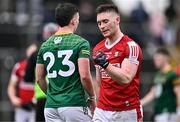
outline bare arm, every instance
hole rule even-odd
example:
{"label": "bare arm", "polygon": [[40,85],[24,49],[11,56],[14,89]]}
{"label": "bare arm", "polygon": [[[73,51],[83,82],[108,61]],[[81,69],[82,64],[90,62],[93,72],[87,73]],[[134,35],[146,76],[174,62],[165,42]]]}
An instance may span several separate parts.
{"label": "bare arm", "polygon": [[87,58],[79,58],[78,61],[78,66],[81,79],[81,82],[84,88],[90,97],[95,96],[95,95],[92,83],[92,77],[90,73],[90,68],[89,59]]}
{"label": "bare arm", "polygon": [[177,104],[177,108],[180,109],[180,84],[174,86],[174,91],[176,95]]}
{"label": "bare arm", "polygon": [[22,102],[22,101],[19,97],[18,98],[16,94],[17,94],[16,88],[17,86],[17,82],[19,82],[11,79],[9,82],[7,92],[10,99],[10,100],[14,106],[18,107],[21,106]]}
{"label": "bare arm", "polygon": [[124,59],[121,65],[121,68],[116,67],[111,64],[110,63],[106,69],[105,69],[109,75],[110,75],[112,79],[116,81],[120,84],[124,85],[128,85],[131,82],[135,75],[137,71],[138,67],[138,65],[130,62],[128,59]]}
{"label": "bare arm", "polygon": [[141,104],[144,106],[150,102],[155,98],[155,88],[153,86],[151,89],[143,99],[141,99]]}
{"label": "bare arm", "polygon": [[98,97],[99,95],[100,81],[100,72],[98,67],[96,65],[96,78],[94,87],[95,87],[96,96]]}
{"label": "bare arm", "polygon": [[36,67],[36,81],[44,93],[46,93],[47,87],[47,83],[45,78],[46,74],[44,65],[42,64],[37,64]]}

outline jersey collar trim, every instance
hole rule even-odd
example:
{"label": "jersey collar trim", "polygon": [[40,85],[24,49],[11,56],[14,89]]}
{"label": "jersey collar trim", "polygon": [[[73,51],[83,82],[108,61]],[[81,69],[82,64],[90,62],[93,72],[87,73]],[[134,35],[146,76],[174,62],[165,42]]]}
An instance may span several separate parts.
{"label": "jersey collar trim", "polygon": [[113,44],[109,45],[107,44],[108,42],[107,38],[105,41],[105,47],[108,49],[110,49],[114,46],[119,42],[121,41],[121,40],[124,35],[122,32],[120,36]]}
{"label": "jersey collar trim", "polygon": [[72,32],[56,32],[55,35],[63,35],[68,34],[72,34]]}

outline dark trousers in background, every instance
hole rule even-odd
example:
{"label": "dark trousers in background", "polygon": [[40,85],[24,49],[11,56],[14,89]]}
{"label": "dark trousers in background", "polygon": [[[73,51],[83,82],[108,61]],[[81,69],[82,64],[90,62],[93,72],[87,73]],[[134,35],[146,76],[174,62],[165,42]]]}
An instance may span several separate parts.
{"label": "dark trousers in background", "polygon": [[45,122],[44,111],[45,101],[46,103],[46,98],[40,98],[42,99],[37,99],[36,112],[36,120],[37,122],[41,122],[44,121]]}

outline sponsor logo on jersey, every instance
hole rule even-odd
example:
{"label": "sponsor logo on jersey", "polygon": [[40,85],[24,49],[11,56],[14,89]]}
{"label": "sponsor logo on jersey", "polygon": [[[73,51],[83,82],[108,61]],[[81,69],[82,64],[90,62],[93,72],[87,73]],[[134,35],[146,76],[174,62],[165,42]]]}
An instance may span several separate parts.
{"label": "sponsor logo on jersey", "polygon": [[[109,75],[104,69],[99,66],[102,79],[103,78],[111,78]],[[112,64],[113,66],[121,68],[120,67],[120,63],[116,63]]]}
{"label": "sponsor logo on jersey", "polygon": [[57,44],[61,43],[62,39],[62,37],[55,37],[54,39],[54,43]]}
{"label": "sponsor logo on jersey", "polygon": [[118,57],[119,56],[119,52],[117,50],[114,54],[115,57]]}
{"label": "sponsor logo on jersey", "polygon": [[111,57],[112,53],[113,52],[105,52],[106,56],[106,59],[109,59]]}
{"label": "sponsor logo on jersey", "polygon": [[129,101],[125,101],[125,105],[128,106],[130,105],[130,102]]}

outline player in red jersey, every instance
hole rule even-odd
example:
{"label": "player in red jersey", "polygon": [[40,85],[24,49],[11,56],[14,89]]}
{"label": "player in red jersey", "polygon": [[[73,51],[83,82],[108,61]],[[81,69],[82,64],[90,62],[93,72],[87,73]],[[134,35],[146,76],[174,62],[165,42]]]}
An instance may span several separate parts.
{"label": "player in red jersey", "polygon": [[142,59],[142,54],[141,49],[138,44],[131,39],[126,35],[122,33],[119,26],[120,22],[120,18],[118,8],[114,5],[108,4],[101,5],[96,9],[97,15],[97,23],[99,28],[101,32],[105,38],[96,45],[93,51],[93,55],[92,57],[96,67],[96,79],[100,84],[100,91],[98,100],[98,104],[94,114],[93,121],[98,122],[105,121],[103,122],[113,121],[122,122],[120,121],[127,122],[135,122],[142,121],[142,114],[140,105],[139,94],[140,74],[140,70]]}
{"label": "player in red jersey", "polygon": [[[27,63],[27,59],[24,59],[16,63],[12,71],[10,80],[8,86],[8,95],[12,104],[14,105],[15,109],[15,122],[24,122],[26,121],[31,122],[35,122],[35,112],[34,107],[32,103],[32,99],[34,95],[34,89],[33,84],[31,84],[24,82],[24,74],[26,67]],[[37,47],[35,44],[31,44],[27,49],[26,52],[26,56],[29,57],[35,50],[36,52]]]}

